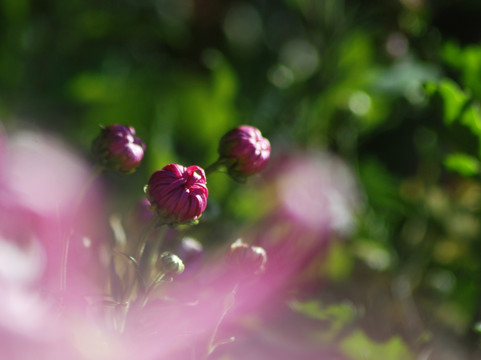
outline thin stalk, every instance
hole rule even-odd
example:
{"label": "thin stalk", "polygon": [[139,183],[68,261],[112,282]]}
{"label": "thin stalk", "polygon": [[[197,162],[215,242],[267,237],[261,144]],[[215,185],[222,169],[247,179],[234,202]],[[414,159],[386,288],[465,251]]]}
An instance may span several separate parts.
{"label": "thin stalk", "polygon": [[219,167],[222,166],[222,163],[220,158],[213,163],[208,166],[203,170],[205,170],[205,174],[208,175],[218,170]]}
{"label": "thin stalk", "polygon": [[[126,293],[123,303],[126,305],[121,308],[120,318],[118,330],[122,333],[125,329],[131,307],[131,305],[135,308],[139,306],[140,299],[142,299],[142,307],[145,298],[148,296],[148,277],[146,280],[146,271],[150,275],[151,270],[149,266],[151,255],[156,243],[160,243],[162,241],[149,241],[149,238],[153,231],[164,224],[157,216],[153,216],[145,226],[140,235],[137,244],[134,257],[127,255],[127,256],[135,266],[136,275],[135,279]],[[135,297],[136,289],[137,291],[137,296]]]}
{"label": "thin stalk", "polygon": [[206,175],[208,175],[216,171],[217,171],[224,166],[228,168],[230,166],[236,161],[232,159],[220,158],[208,166],[204,169]]}
{"label": "thin stalk", "polygon": [[[65,240],[63,249],[60,276],[60,281],[61,303],[63,303],[64,294],[66,290],[67,284],[67,278],[68,262],[70,243],[71,238],[73,234],[73,229],[71,228],[69,234]],[[97,165],[93,170],[90,175],[86,181],[83,185],[74,203],[73,210],[73,217],[75,217],[84,198],[88,190],[94,181],[103,171],[103,167]]]}
{"label": "thin stalk", "polygon": [[[138,245],[138,281],[139,290],[138,299],[142,299],[142,306],[145,306],[149,293],[150,293],[152,284],[149,284],[153,266],[155,266],[155,254],[159,253],[159,249],[162,245],[163,239],[167,228],[164,226],[161,233],[154,239],[149,239],[149,237],[154,230],[165,224],[157,218],[153,218],[145,228]],[[157,278],[153,280],[156,281]]]}
{"label": "thin stalk", "polygon": [[149,237],[154,230],[164,224],[158,217],[154,215],[149,221],[144,228],[141,233],[137,244],[136,257],[140,264],[140,261],[145,251],[146,245],[147,247],[148,239]]}
{"label": "thin stalk", "polygon": [[207,347],[207,352],[204,360],[207,360],[208,358],[219,345],[227,343],[234,341],[232,337],[226,340],[219,343],[215,343],[216,338],[221,324],[228,313],[233,306],[235,301],[235,297],[239,284],[236,284],[233,289],[226,297],[224,301],[223,311],[222,312],[214,328],[214,330],[209,340]]}
{"label": "thin stalk", "polygon": [[145,307],[146,303],[147,305],[149,295],[159,282],[164,278],[166,274],[164,273],[159,273],[152,282],[146,289],[142,295],[142,307]]}

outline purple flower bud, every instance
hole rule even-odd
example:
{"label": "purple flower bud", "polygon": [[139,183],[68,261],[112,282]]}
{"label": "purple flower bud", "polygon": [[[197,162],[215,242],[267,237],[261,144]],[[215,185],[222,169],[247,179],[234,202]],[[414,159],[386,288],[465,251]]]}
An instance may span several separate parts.
{"label": "purple flower bud", "polygon": [[264,271],[267,260],[266,251],[261,247],[248,245],[239,239],[230,246],[230,250],[227,256],[227,261],[229,265],[233,270],[246,275],[258,274]]}
{"label": "purple flower bud", "polygon": [[100,135],[92,142],[92,152],[97,158],[101,165],[111,170],[126,174],[133,172],[140,164],[144,155],[145,149],[145,144],[141,139],[135,136],[135,131],[133,127],[116,124],[102,127]]}
{"label": "purple flower bud", "polygon": [[263,137],[258,128],[246,125],[242,125],[228,132],[221,138],[218,151],[221,159],[228,162],[228,168],[229,174],[235,177],[245,177],[256,173],[265,168],[269,160],[271,147],[269,140]]}
{"label": "purple flower bud", "polygon": [[159,170],[153,173],[146,188],[146,193],[147,197],[151,203],[151,208],[155,212],[163,219],[169,223],[181,223],[196,220],[201,216],[207,205],[208,190],[206,184],[206,179],[204,170],[198,166],[192,166],[186,167],[176,164],[170,164]]}

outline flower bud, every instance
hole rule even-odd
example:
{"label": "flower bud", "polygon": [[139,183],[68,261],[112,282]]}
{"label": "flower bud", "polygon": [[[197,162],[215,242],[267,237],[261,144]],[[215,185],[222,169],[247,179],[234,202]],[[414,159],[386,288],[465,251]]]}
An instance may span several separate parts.
{"label": "flower bud", "polygon": [[165,274],[180,274],[184,271],[185,267],[183,261],[176,255],[172,253],[168,252],[165,252],[161,254],[159,259],[161,271]]}
{"label": "flower bud", "polygon": [[207,205],[208,190],[206,184],[206,179],[204,170],[198,166],[192,166],[186,167],[176,164],[170,164],[159,170],[153,173],[146,187],[146,195],[151,204],[151,209],[155,212],[165,221],[169,224],[182,223],[196,220],[201,216]]}
{"label": "flower bud", "polygon": [[246,125],[242,125],[228,132],[221,138],[218,151],[221,159],[228,164],[228,173],[235,178],[243,178],[261,171],[265,168],[269,160],[271,147],[269,140],[263,137],[258,128]]}
{"label": "flower bud", "polygon": [[100,135],[92,142],[92,152],[102,166],[117,172],[127,174],[133,172],[140,164],[144,155],[145,149],[145,144],[141,139],[135,136],[135,131],[133,127],[116,124],[105,127],[102,127]]}
{"label": "flower bud", "polygon": [[239,239],[230,246],[230,250],[227,257],[228,264],[234,269],[247,275],[258,274],[264,271],[267,260],[267,256],[265,250],[261,247],[248,245]]}

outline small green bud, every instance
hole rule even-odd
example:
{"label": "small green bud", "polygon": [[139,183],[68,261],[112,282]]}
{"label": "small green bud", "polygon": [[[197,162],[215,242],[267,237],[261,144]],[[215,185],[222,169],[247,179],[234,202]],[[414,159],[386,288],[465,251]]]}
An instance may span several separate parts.
{"label": "small green bud", "polygon": [[179,274],[183,272],[185,268],[183,261],[176,255],[170,252],[165,252],[160,255],[159,262],[160,260],[161,271],[165,274]]}

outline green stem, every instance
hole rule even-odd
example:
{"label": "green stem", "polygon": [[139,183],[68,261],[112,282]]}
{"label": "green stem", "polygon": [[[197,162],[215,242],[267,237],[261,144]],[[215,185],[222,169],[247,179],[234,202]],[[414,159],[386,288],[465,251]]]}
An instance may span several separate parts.
{"label": "green stem", "polygon": [[213,163],[205,168],[205,174],[208,175],[218,170],[218,168],[222,165],[221,160],[220,158]]}
{"label": "green stem", "polygon": [[[135,308],[142,307],[147,303],[149,292],[150,294],[152,284],[148,285],[149,278],[145,275],[151,276],[152,268],[148,265],[152,265],[152,254],[155,254],[155,249],[161,246],[163,234],[162,234],[152,241],[149,241],[150,237],[154,230],[166,224],[158,217],[154,215],[145,226],[140,235],[137,244],[134,256],[126,255],[132,262],[135,265],[136,275],[135,279],[129,287],[130,288],[126,293],[123,303],[125,303],[125,307],[121,308],[120,324],[121,324],[120,330],[122,333],[125,329],[131,305]],[[134,295],[137,291],[137,296]]]}
{"label": "green stem", "polygon": [[207,352],[204,360],[207,360],[209,357],[217,347],[219,345],[234,341],[234,338],[230,337],[227,341],[223,341],[219,343],[215,343],[216,338],[221,324],[227,314],[234,305],[235,297],[239,284],[236,284],[231,292],[228,294],[224,300],[223,312],[221,314],[217,322],[208,344],[207,347]]}
{"label": "green stem", "polygon": [[236,161],[232,159],[223,158],[219,158],[213,163],[205,168],[205,172],[207,176],[208,175],[216,171],[217,171],[224,166],[228,168],[229,167]]}
{"label": "green stem", "polygon": [[147,305],[149,295],[159,282],[165,277],[165,273],[159,273],[152,282],[146,289],[142,295],[142,307],[145,307],[146,303]]}
{"label": "green stem", "polygon": [[[65,240],[64,245],[62,256],[62,261],[60,275],[60,284],[61,300],[62,304],[64,295],[67,285],[67,276],[68,262],[70,243],[71,238],[73,234],[73,227]],[[83,201],[88,190],[94,181],[103,171],[103,167],[97,165],[93,170],[88,178],[83,185],[74,203],[73,208],[73,217],[75,217],[78,210]]]}
{"label": "green stem", "polygon": [[141,259],[145,251],[145,249],[147,245],[149,237],[154,230],[164,224],[155,214],[149,221],[143,229],[138,241],[137,246],[136,255],[136,259],[140,262]]}
{"label": "green stem", "polygon": [[139,290],[138,298],[142,299],[142,306],[145,306],[149,292],[150,294],[152,284],[149,284],[153,266],[155,266],[155,255],[159,252],[159,248],[162,246],[163,238],[167,228],[164,226],[161,234],[154,239],[148,239],[154,230],[166,224],[162,222],[159,218],[154,217],[147,225],[143,232],[139,241],[138,248],[138,282]]}

